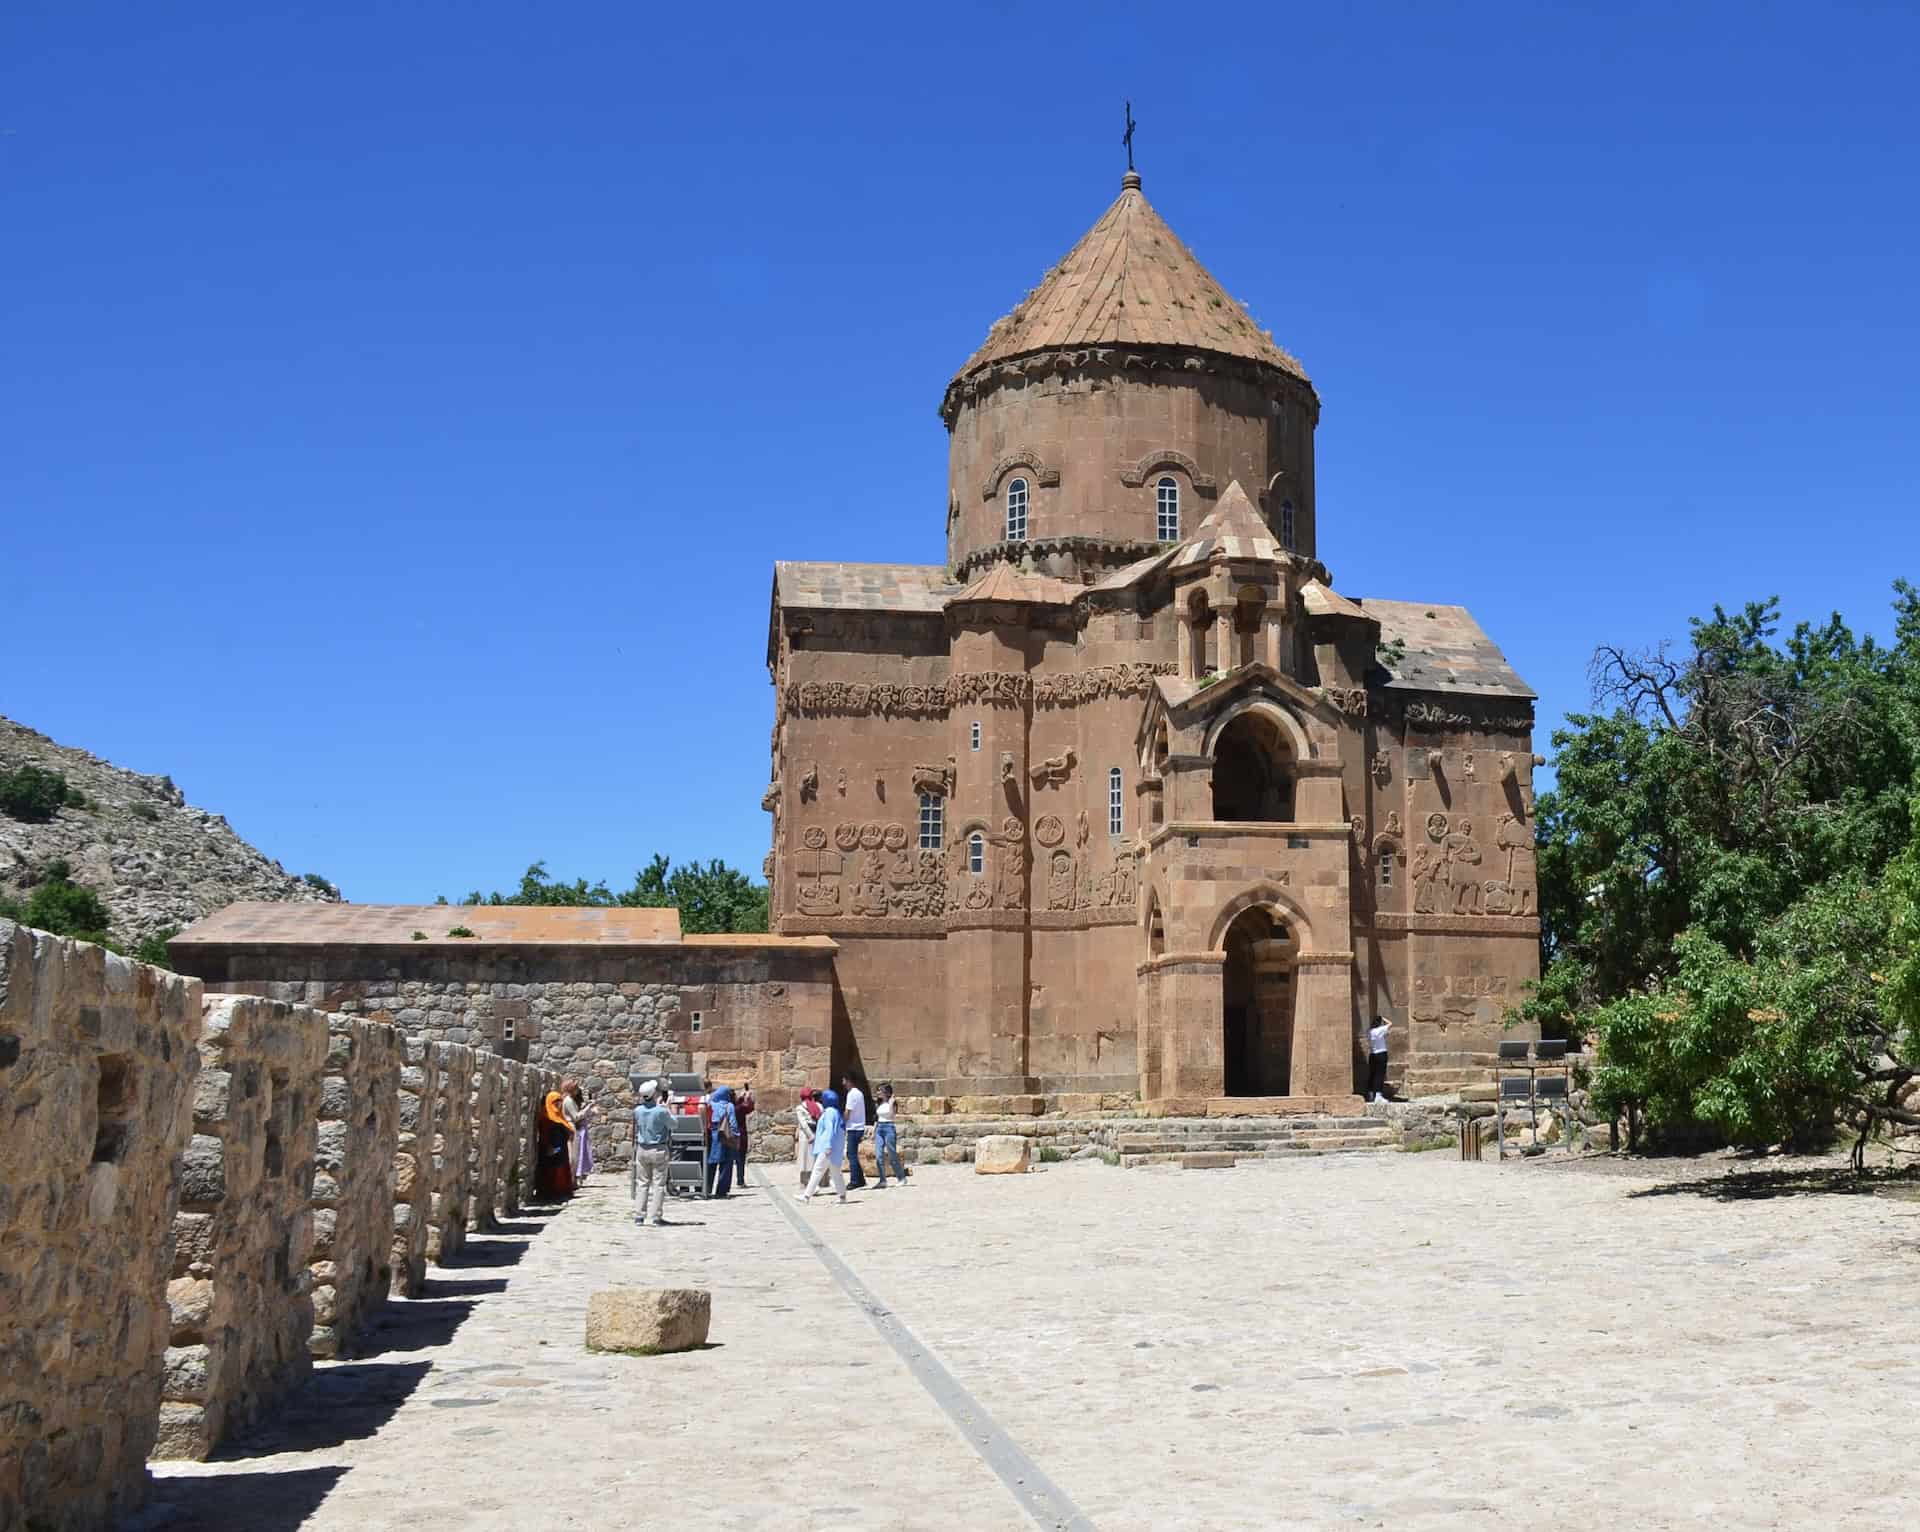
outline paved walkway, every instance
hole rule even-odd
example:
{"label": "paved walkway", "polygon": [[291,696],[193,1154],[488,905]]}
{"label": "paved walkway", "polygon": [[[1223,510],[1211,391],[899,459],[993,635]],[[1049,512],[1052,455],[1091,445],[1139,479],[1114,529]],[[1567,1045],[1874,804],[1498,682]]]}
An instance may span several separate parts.
{"label": "paved walkway", "polygon": [[[1281,1161],[1209,1173],[1056,1165],[1028,1178],[976,1177],[965,1167],[919,1170],[911,1186],[795,1209],[882,1311],[880,1327],[763,1189],[716,1206],[681,1205],[679,1227],[637,1231],[611,1177],[556,1214],[471,1243],[468,1267],[436,1273],[429,1297],[391,1305],[366,1360],[323,1366],[291,1412],[224,1461],[167,1467],[143,1526],[343,1529],[697,1526],[724,1505],[729,1532],[758,1528],[1033,1529],[988,1449],[1011,1445],[1099,1528],[1475,1527],[1502,1521],[1600,1526],[1762,1528],[1909,1526],[1920,1492],[1920,1336],[1910,1305],[1920,1267],[1920,1203],[1830,1194],[1729,1201],[1636,1178],[1464,1163],[1434,1153]],[[581,1349],[587,1293],[615,1283],[707,1285],[715,1295],[711,1349],[673,1358],[595,1357]],[[882,1331],[913,1336],[985,1415],[965,1431]]]}

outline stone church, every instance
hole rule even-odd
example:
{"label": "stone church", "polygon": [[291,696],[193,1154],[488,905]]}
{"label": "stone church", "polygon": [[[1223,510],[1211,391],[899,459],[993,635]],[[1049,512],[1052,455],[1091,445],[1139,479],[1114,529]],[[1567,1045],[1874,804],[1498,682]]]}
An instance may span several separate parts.
{"label": "stone church", "polygon": [[1179,1109],[1238,1096],[1281,1110],[1331,1109],[1365,1080],[1365,1027],[1376,1014],[1390,1020],[1395,1084],[1417,1094],[1487,1079],[1505,1009],[1538,972],[1531,740],[1534,696],[1462,606],[1342,595],[1319,555],[1314,439],[1320,398],[1302,366],[1254,323],[1150,206],[1130,170],[1117,200],[956,372],[939,405],[950,439],[944,562],[932,565],[778,562],[774,574],[767,660],[776,691],[768,871],[775,931],[833,938],[835,1063],[921,1094],[1122,1093]]}

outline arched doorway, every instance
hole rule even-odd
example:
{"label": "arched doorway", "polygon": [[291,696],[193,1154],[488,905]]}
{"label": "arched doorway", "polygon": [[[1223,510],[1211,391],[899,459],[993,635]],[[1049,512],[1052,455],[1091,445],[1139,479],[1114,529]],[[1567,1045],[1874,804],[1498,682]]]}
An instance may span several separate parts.
{"label": "arched doorway", "polygon": [[1215,744],[1212,776],[1213,820],[1235,822],[1290,822],[1293,817],[1293,757],[1284,731],[1279,721],[1262,712],[1250,710],[1230,720]]}
{"label": "arched doorway", "polygon": [[1290,1094],[1294,1016],[1294,956],[1297,948],[1284,922],[1276,919],[1267,909],[1255,906],[1236,916],[1225,935],[1223,1071],[1226,1096],[1281,1096]]}

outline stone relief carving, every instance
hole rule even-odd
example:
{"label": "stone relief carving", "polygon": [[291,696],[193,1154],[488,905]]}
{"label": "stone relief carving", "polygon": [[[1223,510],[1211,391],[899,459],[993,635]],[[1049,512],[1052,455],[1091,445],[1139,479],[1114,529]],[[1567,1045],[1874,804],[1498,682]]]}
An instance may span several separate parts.
{"label": "stone relief carving", "polygon": [[857,837],[859,846],[870,851],[879,848],[883,843],[887,827],[880,822],[870,821],[858,826]]}
{"label": "stone relief carving", "polygon": [[1090,834],[1090,824],[1087,810],[1083,809],[1077,814],[1076,844],[1083,849],[1087,845]]}
{"label": "stone relief carving", "polygon": [[1408,724],[1432,730],[1474,728],[1498,732],[1531,733],[1533,719],[1523,715],[1497,715],[1489,712],[1465,711],[1436,704],[1413,702],[1406,705],[1405,716]]}
{"label": "stone relief carving", "polygon": [[812,801],[818,797],[819,771],[817,762],[813,762],[800,779],[799,788],[801,800],[805,802]]}
{"label": "stone relief carving", "polygon": [[838,914],[841,900],[840,878],[844,859],[840,852],[825,848],[825,837],[818,827],[811,827],[806,833],[806,848],[796,856],[796,898],[802,913],[818,916]]}
{"label": "stone relief carving", "polygon": [[856,822],[840,822],[834,829],[833,836],[835,845],[843,852],[851,852],[860,845],[860,827]]}
{"label": "stone relief carving", "polygon": [[1444,775],[1444,752],[1436,748],[1430,748],[1424,753],[1430,775],[1438,777]]}
{"label": "stone relief carving", "polygon": [[1024,467],[1032,471],[1040,488],[1057,487],[1061,481],[1060,469],[1046,466],[1036,452],[1024,449],[1003,456],[995,462],[983,483],[981,499],[994,500],[1005,475],[1015,468]]}
{"label": "stone relief carving", "polygon": [[1101,874],[1095,881],[1092,892],[1092,904],[1097,907],[1108,908],[1126,907],[1134,904],[1136,897],[1136,852],[1131,848],[1116,851],[1113,868]]}
{"label": "stone relief carving", "polygon": [[1034,838],[1042,847],[1059,847],[1065,839],[1065,826],[1060,818],[1053,814],[1044,814],[1035,823]]}
{"label": "stone relief carving", "polygon": [[1177,667],[1169,662],[1142,663],[1097,667],[1085,671],[1035,678],[1011,672],[967,672],[929,686],[877,683],[811,682],[785,686],[780,693],[783,716],[812,715],[875,715],[885,717],[929,717],[945,715],[952,707],[975,705],[1018,707],[1031,699],[1038,705],[1062,707],[1114,697],[1145,695],[1157,675],[1172,675]]}
{"label": "stone relief carving", "polygon": [[1048,908],[1052,910],[1069,910],[1074,908],[1077,888],[1075,874],[1074,859],[1071,853],[1063,849],[1052,851],[1048,861]]}
{"label": "stone relief carving", "polygon": [[763,879],[771,883],[774,876],[775,860],[774,853],[770,851],[763,859]]}
{"label": "stone relief carving", "polygon": [[1482,885],[1479,879],[1471,875],[1462,878],[1455,869],[1476,867],[1482,862],[1482,854],[1474,839],[1472,821],[1463,815],[1455,823],[1444,843],[1448,882],[1452,891],[1452,914],[1479,914],[1482,907]]}
{"label": "stone relief carving", "polygon": [[1142,487],[1151,473],[1166,467],[1176,467],[1184,471],[1196,491],[1211,493],[1217,489],[1217,481],[1213,475],[1203,472],[1192,458],[1178,451],[1167,449],[1148,453],[1135,463],[1121,467],[1119,476],[1123,485],[1132,488]]}
{"label": "stone relief carving", "polygon": [[1387,835],[1397,838],[1402,837],[1404,833],[1398,811],[1389,811],[1384,829]]}
{"label": "stone relief carving", "polygon": [[1075,752],[1070,748],[1061,754],[1044,759],[1029,771],[1030,778],[1036,786],[1055,787],[1062,785],[1068,780],[1076,757]]}
{"label": "stone relief carving", "polygon": [[1389,752],[1381,750],[1372,757],[1370,768],[1372,776],[1377,788],[1383,789],[1387,787],[1391,778],[1391,762]]}
{"label": "stone relief carving", "polygon": [[1022,842],[1011,842],[1001,846],[998,857],[997,890],[999,907],[1006,909],[1018,909],[1025,906],[1025,877],[1028,856]]}
{"label": "stone relief carving", "polygon": [[825,847],[827,840],[827,831],[821,826],[810,826],[803,831],[802,838],[804,847],[811,850],[817,850]]}
{"label": "stone relief carving", "polygon": [[779,798],[781,787],[780,783],[777,779],[769,784],[761,800],[761,808],[765,811],[771,812],[775,810]]}
{"label": "stone relief carving", "polygon": [[1012,751],[1002,751],[1000,758],[1001,782],[1006,783],[1017,783],[1018,777],[1014,757]]}
{"label": "stone relief carving", "polygon": [[957,776],[957,757],[949,755],[944,766],[922,764],[912,767],[912,782],[914,790],[918,793],[944,797],[953,795]]}
{"label": "stone relief carving", "polygon": [[1474,752],[1468,751],[1463,753],[1462,760],[1462,769],[1466,782],[1476,782],[1476,765]]}
{"label": "stone relief carving", "polygon": [[1036,706],[1067,706],[1114,697],[1147,695],[1156,676],[1176,674],[1177,665],[1169,662],[1142,662],[1118,665],[1095,667],[1084,671],[1034,678],[1033,696]]}
{"label": "stone relief carving", "polygon": [[1364,856],[1366,845],[1367,823],[1365,816],[1356,814],[1350,818],[1350,827],[1353,841],[1361,850]]}
{"label": "stone relief carving", "polygon": [[836,789],[838,795],[844,797],[848,787],[848,775],[846,769],[842,768],[837,772]]}
{"label": "stone relief carving", "polygon": [[1426,821],[1427,836],[1436,843],[1444,843],[1449,830],[1449,823],[1447,814],[1436,812],[1428,815]]}
{"label": "stone relief carving", "polygon": [[1365,718],[1368,714],[1368,694],[1364,688],[1346,688],[1330,687],[1322,689],[1326,699],[1338,710],[1351,716]]}
{"label": "stone relief carving", "polygon": [[886,824],[883,828],[882,843],[887,850],[898,852],[906,846],[910,834],[905,826],[896,822]]}
{"label": "stone relief carving", "polygon": [[878,851],[868,851],[861,857],[858,881],[852,886],[850,908],[852,914],[865,917],[884,917],[888,912],[888,891],[883,880],[886,869],[886,859]]}

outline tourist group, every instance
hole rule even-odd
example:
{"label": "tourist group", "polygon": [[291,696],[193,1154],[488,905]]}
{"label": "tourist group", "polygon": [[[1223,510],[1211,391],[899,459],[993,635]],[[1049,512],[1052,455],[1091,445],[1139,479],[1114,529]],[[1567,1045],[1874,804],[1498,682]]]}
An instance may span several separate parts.
{"label": "tourist group", "polygon": [[[796,1168],[801,1188],[798,1201],[808,1201],[829,1181],[839,1203],[868,1184],[858,1151],[869,1129],[867,1094],[851,1076],[845,1076],[840,1091],[805,1089],[794,1107]],[[736,1182],[745,1187],[750,1125],[756,1108],[750,1081],[735,1089],[708,1083],[701,1098],[681,1104],[682,1112],[697,1112],[702,1126],[703,1191],[708,1200],[726,1199]],[[567,1198],[594,1167],[589,1124],[594,1111],[577,1082],[568,1078],[545,1097],[541,1110],[537,1192],[546,1199]],[[636,1224],[663,1225],[670,1167],[674,1159],[674,1108],[658,1080],[641,1082],[633,1115],[635,1132],[633,1188]],[[901,1185],[909,1178],[899,1153],[894,1087],[884,1083],[876,1089],[872,1124],[877,1188],[887,1187],[889,1168]]]}

